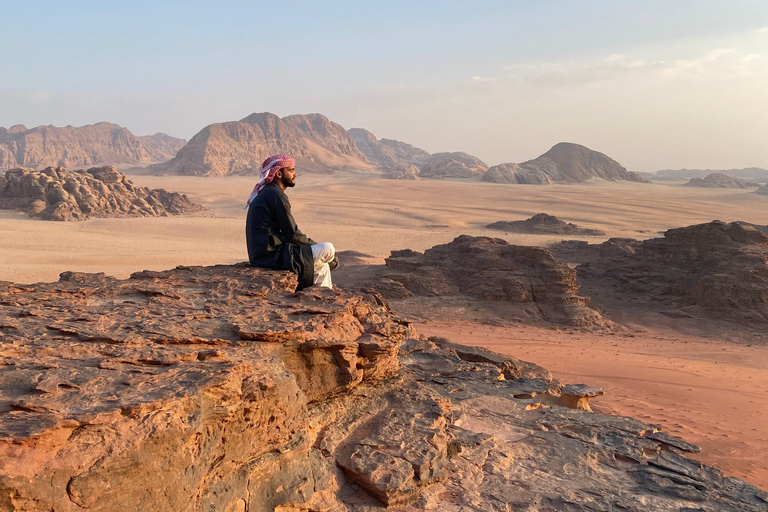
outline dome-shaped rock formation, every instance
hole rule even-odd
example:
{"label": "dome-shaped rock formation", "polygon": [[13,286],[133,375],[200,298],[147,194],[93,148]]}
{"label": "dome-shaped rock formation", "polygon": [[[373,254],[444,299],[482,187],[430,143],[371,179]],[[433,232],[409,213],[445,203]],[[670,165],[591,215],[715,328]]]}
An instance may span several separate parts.
{"label": "dome-shaped rock formation", "polygon": [[113,166],[78,171],[70,172],[63,168],[49,168],[39,171],[24,169],[13,169],[0,176],[0,208],[23,210],[33,217],[58,221],[75,221],[98,217],[130,217],[178,215],[199,211],[203,208],[193,203],[183,194],[168,192],[163,189],[151,190],[145,187],[137,187]]}
{"label": "dome-shaped rock formation", "polygon": [[557,144],[544,154],[535,159],[518,164],[501,164],[490,169],[482,176],[481,180],[499,183],[540,184],[563,183],[580,183],[598,179],[613,181],[623,181],[648,182],[636,173],[629,172],[615,160],[602,153],[590,149],[581,145],[563,142]]}
{"label": "dome-shaped rock formation", "polygon": [[755,183],[748,182],[739,178],[734,177],[719,173],[712,173],[703,178],[693,178],[684,185],[686,186],[695,187],[718,188],[733,188],[742,189],[758,187],[759,185]]}
{"label": "dome-shaped rock formation", "polygon": [[478,158],[463,152],[452,152],[448,153],[437,153],[433,154],[429,157],[421,168],[420,177],[436,179],[443,178],[476,178],[483,174],[488,168],[486,164]]}
{"label": "dome-shaped rock formation", "polygon": [[400,180],[419,180],[419,170],[415,165],[405,164],[385,169],[382,174],[382,178]]}
{"label": "dome-shaped rock formation", "polygon": [[486,225],[487,228],[516,233],[533,234],[583,235],[586,236],[601,236],[606,234],[599,230],[582,228],[572,223],[567,223],[559,219],[554,216],[543,213],[539,213],[526,220],[510,221],[500,221]]}

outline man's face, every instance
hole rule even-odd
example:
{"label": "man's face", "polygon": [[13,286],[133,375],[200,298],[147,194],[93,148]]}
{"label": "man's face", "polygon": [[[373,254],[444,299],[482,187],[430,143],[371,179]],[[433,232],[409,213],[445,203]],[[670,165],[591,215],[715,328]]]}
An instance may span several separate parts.
{"label": "man's face", "polygon": [[295,185],[296,174],[295,167],[287,167],[281,168],[278,172],[278,176],[276,176],[284,187],[294,187]]}

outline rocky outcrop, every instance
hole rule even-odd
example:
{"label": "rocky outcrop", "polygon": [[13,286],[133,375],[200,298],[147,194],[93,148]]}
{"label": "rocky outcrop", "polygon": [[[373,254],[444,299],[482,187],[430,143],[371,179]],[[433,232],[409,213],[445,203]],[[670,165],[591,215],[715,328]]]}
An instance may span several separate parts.
{"label": "rocky outcrop", "polygon": [[413,165],[400,165],[394,167],[386,168],[382,174],[382,178],[400,180],[419,180],[419,169]]}
{"label": "rocky outcrop", "polygon": [[25,169],[10,170],[0,177],[0,208],[21,210],[33,217],[58,221],[75,221],[98,217],[132,217],[177,215],[201,211],[202,207],[193,203],[183,194],[168,192],[163,189],[151,189],[136,186],[114,167],[110,166],[70,172],[61,167],[57,168],[50,167],[40,171]]}
{"label": "rocky outcrop", "polygon": [[425,178],[437,179],[442,178],[476,178],[483,174],[488,168],[484,162],[474,156],[461,152],[452,152],[450,153],[436,153],[431,155],[426,161],[421,168],[420,177]]}
{"label": "rocky outcrop", "polygon": [[425,151],[406,143],[390,139],[377,139],[373,133],[361,128],[352,128],[347,131],[354,139],[361,152],[372,162],[383,168],[396,167],[417,164],[426,161],[430,155]]}
{"label": "rocky outcrop", "polygon": [[756,193],[760,195],[764,195],[768,196],[768,185],[764,186],[763,186],[757,189],[755,192]]}
{"label": "rocky outcrop", "polygon": [[[610,241],[597,246],[602,254],[577,268],[579,279],[591,293],[602,292],[620,296],[625,303],[661,308],[666,314],[691,317],[719,318],[737,322],[742,325],[760,329],[768,329],[768,235],[745,223],[715,222],[668,230],[663,237],[644,241],[624,241],[620,244]],[[582,245],[582,249],[588,250],[595,246]],[[602,248],[606,244],[613,247]]]}
{"label": "rocky outcrop", "polygon": [[559,219],[554,216],[543,213],[539,213],[528,219],[515,221],[499,221],[485,226],[491,229],[501,230],[506,232],[530,234],[547,234],[570,235],[597,236],[602,236],[606,234],[599,230],[582,228],[572,223],[567,223]]}
{"label": "rocky outcrop", "polygon": [[270,113],[254,113],[238,121],[211,124],[200,131],[180,150],[174,159],[151,167],[152,172],[159,174],[171,174],[205,176],[221,176],[235,174],[252,174],[257,172],[262,162],[269,156],[282,153],[290,155],[297,160],[297,172],[329,172],[335,170],[371,171],[375,167],[360,150],[351,135],[340,125],[319,114],[295,115],[282,118]]}
{"label": "rocky outcrop", "polygon": [[112,511],[116,510],[189,511],[373,511],[386,504],[404,510],[672,510],[763,511],[768,504],[767,494],[682,455],[698,448],[633,418],[600,415],[562,405],[601,394],[601,389],[561,385],[538,366],[438,338],[425,339],[389,311],[380,298],[312,287],[294,294],[294,275],[237,265],[138,273],[123,281],[96,274],[64,273],[58,283],[30,285],[0,283],[0,509],[11,511]]}
{"label": "rocky outcrop", "polygon": [[490,168],[480,177],[481,181],[496,183],[515,184],[528,184],[547,185],[555,183],[550,175],[545,172],[541,169],[531,166],[524,166],[514,163],[503,163]]}
{"label": "rocky outcrop", "polygon": [[654,173],[651,179],[657,180],[676,181],[688,180],[694,178],[702,178],[713,173],[717,173],[735,177],[747,180],[762,182],[768,181],[768,169],[753,167],[748,168],[720,170],[704,169],[671,169],[661,170]]}
{"label": "rocky outcrop", "polygon": [[502,164],[490,169],[482,176],[480,180],[501,183],[540,184],[561,183],[580,183],[598,179],[614,181],[648,182],[636,173],[629,172],[616,161],[604,154],[590,149],[581,145],[570,143],[558,143],[547,152],[535,159],[518,164]]}
{"label": "rocky outcrop", "polygon": [[753,188],[760,185],[753,183],[734,177],[719,173],[712,173],[703,178],[693,178],[684,185],[686,186],[695,187],[718,188],[735,188],[740,189]]}
{"label": "rocky outcrop", "polygon": [[422,254],[411,250],[395,251],[386,259],[387,269],[370,282],[361,284],[363,288],[371,287],[388,299],[405,299],[412,297],[464,297],[485,303],[497,303],[505,305],[505,316],[533,320],[585,326],[606,325],[599,313],[589,307],[589,300],[578,295],[575,271],[555,259],[546,248],[511,245],[500,239],[462,235],[450,243],[433,247]]}
{"label": "rocky outcrop", "polygon": [[0,128],[0,169],[9,169],[23,167],[41,169],[51,166],[75,167],[102,164],[134,164],[160,162],[172,159],[186,141],[160,133],[150,136],[135,136],[127,129],[114,124],[104,122],[80,127],[64,127],[44,126],[28,129],[22,125],[17,125],[8,129]]}

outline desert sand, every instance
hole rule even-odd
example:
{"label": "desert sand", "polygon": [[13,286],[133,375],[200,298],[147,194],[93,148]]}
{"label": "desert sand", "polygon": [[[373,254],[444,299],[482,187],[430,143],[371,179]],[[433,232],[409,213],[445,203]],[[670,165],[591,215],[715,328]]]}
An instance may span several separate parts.
{"label": "desert sand", "polygon": [[[610,237],[650,238],[669,228],[718,220],[768,224],[768,198],[742,190],[681,187],[678,183],[650,184],[626,183],[538,186],[508,185],[463,181],[397,181],[347,174],[327,176],[299,175],[296,188],[288,192],[299,227],[317,241],[332,241],[339,250],[355,250],[382,260],[391,250],[409,248],[420,251],[463,234],[500,237],[514,244],[541,245],[561,240],[563,236],[508,234],[483,227],[491,222],[527,219],[540,211],[584,227],[605,231],[605,237],[578,237],[598,242]],[[565,382],[581,382],[606,387],[606,396],[592,401],[597,410],[628,415],[662,425],[665,430],[704,447],[699,459],[768,490],[768,470],[758,456],[768,450],[768,346],[748,346],[685,336],[669,331],[646,330],[629,337],[574,333],[524,326],[495,327],[476,324],[430,322],[417,326],[423,334],[445,336],[458,342],[482,345],[545,366]],[[202,178],[133,175],[135,184],[183,193],[209,210],[191,217],[104,219],[63,223],[33,220],[17,212],[0,211],[0,280],[24,283],[56,280],[62,271],[102,272],[121,278],[142,269],[161,270],[180,265],[208,265],[246,260],[243,205],[254,184],[254,177]]]}

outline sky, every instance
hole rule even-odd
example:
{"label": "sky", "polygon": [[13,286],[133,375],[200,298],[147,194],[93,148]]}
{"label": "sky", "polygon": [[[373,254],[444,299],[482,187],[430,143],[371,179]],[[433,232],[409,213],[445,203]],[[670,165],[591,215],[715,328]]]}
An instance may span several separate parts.
{"label": "sky", "polygon": [[648,171],[670,168],[728,169],[755,166],[768,168],[768,1],[649,0],[361,1],[134,1],[129,2],[0,0],[0,126],[82,125],[105,121],[123,125],[139,136],[161,132],[188,139],[208,124],[241,119],[253,112],[272,112],[280,116],[318,112],[347,128],[362,126],[381,138],[399,139],[431,152],[464,150],[491,165],[533,159],[560,141],[580,143],[615,158],[630,170]]}

